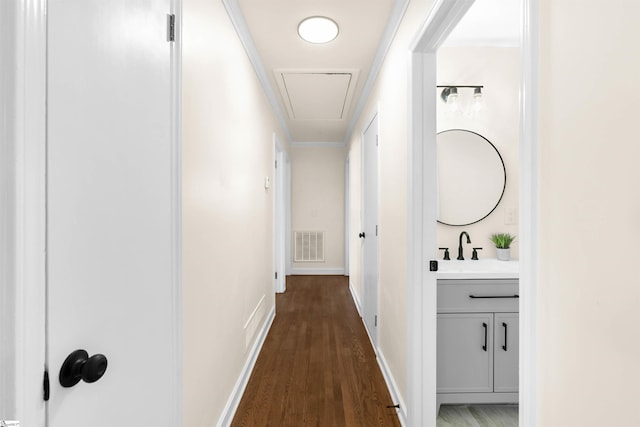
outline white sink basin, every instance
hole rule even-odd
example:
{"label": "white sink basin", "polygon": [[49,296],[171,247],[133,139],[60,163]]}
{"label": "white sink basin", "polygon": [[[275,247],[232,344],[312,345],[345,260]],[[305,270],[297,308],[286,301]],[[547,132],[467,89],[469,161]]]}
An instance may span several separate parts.
{"label": "white sink basin", "polygon": [[519,264],[518,260],[504,261],[493,259],[483,259],[479,260],[452,260],[448,261],[438,260],[439,265],[437,275],[437,279],[471,279],[475,278],[480,279],[504,279],[519,278]]}

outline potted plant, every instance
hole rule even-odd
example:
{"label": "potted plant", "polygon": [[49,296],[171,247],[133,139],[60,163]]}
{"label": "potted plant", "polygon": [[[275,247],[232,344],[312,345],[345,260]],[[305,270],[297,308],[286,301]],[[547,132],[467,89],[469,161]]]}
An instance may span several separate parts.
{"label": "potted plant", "polygon": [[507,233],[495,233],[491,235],[491,241],[495,244],[496,248],[497,259],[507,261],[510,259],[510,247],[511,243],[515,240],[516,236],[512,236],[511,234]]}

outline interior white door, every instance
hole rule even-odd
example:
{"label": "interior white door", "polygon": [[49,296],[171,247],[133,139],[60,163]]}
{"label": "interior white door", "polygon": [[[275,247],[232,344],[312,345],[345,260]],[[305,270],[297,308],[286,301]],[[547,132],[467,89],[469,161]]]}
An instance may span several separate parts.
{"label": "interior white door", "polygon": [[286,191],[286,152],[281,149],[279,144],[276,139],[274,152],[275,162],[274,181],[273,185],[274,193],[274,268],[275,274],[274,278],[275,282],[274,288],[276,293],[282,293],[286,291],[286,264],[285,260],[286,252],[286,199],[285,195]]}
{"label": "interior white door", "polygon": [[[174,47],[167,39],[167,15],[170,11],[171,0],[69,0],[48,2],[47,272],[47,363],[51,381],[51,393],[47,411],[48,427],[179,426],[177,340],[176,268],[177,222],[175,212],[177,162],[172,134],[175,124],[172,106],[172,61]],[[91,356],[102,353],[109,361],[103,377],[92,383],[81,381],[73,387],[63,387],[59,380],[60,369],[68,355],[81,348]],[[86,376],[92,362],[83,369]]]}
{"label": "interior white door", "polygon": [[364,160],[363,169],[363,233],[362,237],[363,245],[363,318],[373,343],[377,343],[378,286],[378,119],[377,114],[365,131],[363,141],[363,156]]}

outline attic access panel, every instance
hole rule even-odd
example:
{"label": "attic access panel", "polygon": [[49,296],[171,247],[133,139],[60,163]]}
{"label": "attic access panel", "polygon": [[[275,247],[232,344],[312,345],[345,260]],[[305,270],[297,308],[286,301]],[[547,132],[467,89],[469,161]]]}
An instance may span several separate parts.
{"label": "attic access panel", "polygon": [[310,71],[276,70],[275,72],[282,98],[291,120],[344,120],[349,111],[357,79],[357,71],[353,70]]}

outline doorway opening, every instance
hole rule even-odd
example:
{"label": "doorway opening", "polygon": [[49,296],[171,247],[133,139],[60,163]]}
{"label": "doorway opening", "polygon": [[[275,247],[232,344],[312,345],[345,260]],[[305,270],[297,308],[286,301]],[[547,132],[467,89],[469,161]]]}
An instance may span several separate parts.
{"label": "doorway opening", "polygon": [[[411,136],[408,149],[410,158],[409,227],[408,309],[409,313],[409,388],[408,397],[409,417],[412,425],[434,426],[436,422],[437,350],[437,297],[436,276],[428,261],[436,259],[437,179],[436,128],[437,130],[436,88],[438,84],[437,67],[437,52],[449,34],[473,4],[474,0],[458,0],[450,2],[437,2],[412,45],[410,88],[410,126]],[[525,0],[522,9],[523,35],[522,40],[520,102],[519,216],[520,280],[519,310],[520,314],[519,401],[519,426],[535,425],[535,358],[535,330],[536,240],[535,225],[537,198],[535,189],[536,175],[536,80],[535,67],[537,48],[536,42],[537,20],[534,2]]]}

